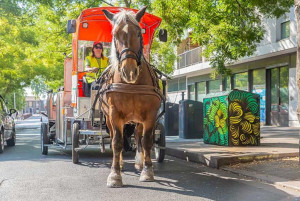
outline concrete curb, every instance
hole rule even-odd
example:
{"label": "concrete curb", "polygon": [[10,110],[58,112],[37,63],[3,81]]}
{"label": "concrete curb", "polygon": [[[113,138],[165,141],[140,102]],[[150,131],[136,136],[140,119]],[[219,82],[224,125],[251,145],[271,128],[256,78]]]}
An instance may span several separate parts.
{"label": "concrete curb", "polygon": [[227,167],[225,167],[220,169],[236,174],[240,175],[245,176],[252,179],[257,179],[264,182],[292,189],[299,191],[300,191],[300,182],[299,180],[291,181],[287,181],[287,179],[282,178],[270,175],[264,174],[260,174],[254,171],[244,170],[234,169]]}
{"label": "concrete curb", "polygon": [[240,163],[251,162],[255,160],[259,160],[276,159],[288,157],[295,157],[299,156],[299,152],[290,153],[268,154],[265,153],[253,154],[235,155],[231,156],[228,154],[224,155],[220,154],[216,154],[212,153],[213,154],[205,153],[206,154],[195,152],[191,152],[187,150],[170,148],[166,147],[166,155],[172,156],[178,158],[189,161],[199,163],[201,163],[207,166],[214,168],[219,168],[222,166],[235,164]]}

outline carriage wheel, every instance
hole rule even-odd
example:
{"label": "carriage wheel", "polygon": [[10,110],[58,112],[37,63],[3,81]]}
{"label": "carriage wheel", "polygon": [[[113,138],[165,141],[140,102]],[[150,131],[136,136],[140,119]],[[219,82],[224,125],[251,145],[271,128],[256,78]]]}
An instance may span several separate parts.
{"label": "carriage wheel", "polygon": [[75,165],[76,164],[79,162],[79,155],[77,151],[75,149],[79,147],[79,123],[74,123],[72,127],[72,161]]}
{"label": "carriage wheel", "polygon": [[1,132],[0,130],[0,153],[3,153],[4,149],[4,132]]}
{"label": "carriage wheel", "polygon": [[48,153],[48,146],[46,146],[44,145],[49,143],[49,140],[47,134],[48,134],[47,123],[42,123],[41,126],[41,151],[43,155],[47,155]]}
{"label": "carriage wheel", "polygon": [[156,125],[155,132],[155,136],[157,132],[158,133],[160,134],[158,138],[155,137],[155,145],[154,149],[155,153],[155,158],[159,163],[163,162],[163,161],[165,157],[165,148],[166,144],[165,133],[164,127],[161,123],[157,123]]}

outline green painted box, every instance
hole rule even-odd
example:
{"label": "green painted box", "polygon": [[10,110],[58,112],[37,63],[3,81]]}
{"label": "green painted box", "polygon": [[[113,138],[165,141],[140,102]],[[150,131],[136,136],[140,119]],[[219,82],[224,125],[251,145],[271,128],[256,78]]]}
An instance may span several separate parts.
{"label": "green painted box", "polygon": [[245,146],[249,145],[256,146],[260,145],[260,111],[259,104],[260,98],[258,94],[248,92],[239,90],[232,90],[232,91],[216,93],[205,97],[203,101],[203,115],[204,117],[203,122],[204,136],[203,134],[204,143],[225,146]]}

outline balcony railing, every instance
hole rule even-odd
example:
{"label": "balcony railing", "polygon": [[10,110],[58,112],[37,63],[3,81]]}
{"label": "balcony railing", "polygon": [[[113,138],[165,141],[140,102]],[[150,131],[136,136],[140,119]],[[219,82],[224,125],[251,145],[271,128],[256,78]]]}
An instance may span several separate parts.
{"label": "balcony railing", "polygon": [[201,50],[202,50],[201,47],[197,47],[197,48],[190,50],[178,55],[177,69],[179,69],[187,67],[194,64],[204,62],[202,61]]}

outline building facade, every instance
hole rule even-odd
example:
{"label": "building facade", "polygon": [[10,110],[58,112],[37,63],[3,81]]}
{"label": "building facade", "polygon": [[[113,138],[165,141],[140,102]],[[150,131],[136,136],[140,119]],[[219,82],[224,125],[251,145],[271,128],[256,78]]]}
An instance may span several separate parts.
{"label": "building facade", "polygon": [[283,17],[276,19],[265,19],[263,23],[266,29],[264,39],[258,44],[256,52],[250,57],[244,58],[229,66],[233,73],[231,77],[222,77],[212,80],[210,77],[211,68],[208,61],[201,56],[201,46],[190,50],[180,47],[178,57],[181,59],[176,63],[176,68],[172,76],[173,79],[168,82],[168,101],[178,103],[182,98],[191,100],[202,101],[207,94],[217,93],[221,91],[226,91],[234,89],[238,89],[260,94],[260,107],[261,123],[265,125],[284,126],[299,126],[296,111],[298,99],[297,94],[296,71],[297,29],[294,12],[294,8],[291,8],[289,12]]}
{"label": "building facade", "polygon": [[37,114],[41,112],[45,112],[45,105],[43,100],[38,99],[34,96],[28,96],[24,99],[26,100],[26,105],[24,109],[23,108],[23,113],[26,113]]}

